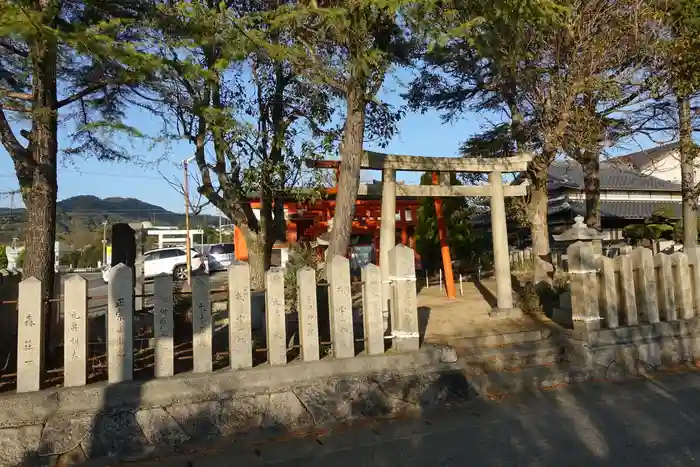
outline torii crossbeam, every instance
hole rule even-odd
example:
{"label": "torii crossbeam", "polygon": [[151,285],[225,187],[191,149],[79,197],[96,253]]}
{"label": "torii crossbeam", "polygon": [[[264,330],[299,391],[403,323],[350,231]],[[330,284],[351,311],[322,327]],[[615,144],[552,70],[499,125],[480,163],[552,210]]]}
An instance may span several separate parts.
{"label": "torii crossbeam", "polygon": [[[446,229],[442,211],[442,202],[440,198],[473,196],[490,197],[493,247],[494,251],[494,269],[497,287],[497,307],[491,311],[490,316],[516,316],[522,312],[513,308],[505,204],[505,196],[525,196],[526,185],[503,185],[502,174],[524,172],[533,155],[525,154],[502,158],[474,158],[417,156],[386,154],[366,151],[362,157],[361,169],[382,170],[380,242],[380,267],[384,284],[383,305],[385,311],[391,311],[389,279],[389,251],[395,246],[396,224],[396,196],[430,196],[436,198],[435,202],[448,297],[454,299],[456,295]],[[489,174],[489,184],[477,186],[451,186],[449,172],[477,172]],[[433,172],[433,185],[396,185],[396,171]],[[316,161],[308,160],[306,165],[317,168],[339,168],[340,161]],[[369,194],[379,189],[374,185],[360,185],[359,194]]]}

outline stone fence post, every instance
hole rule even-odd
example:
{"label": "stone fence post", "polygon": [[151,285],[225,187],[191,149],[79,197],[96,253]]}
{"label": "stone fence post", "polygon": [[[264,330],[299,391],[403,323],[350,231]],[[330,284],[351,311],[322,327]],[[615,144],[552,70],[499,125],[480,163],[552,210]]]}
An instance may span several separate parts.
{"label": "stone fence post", "polygon": [[572,319],[574,330],[585,332],[600,329],[600,302],[599,283],[597,275],[596,255],[592,243],[578,241],[567,248],[571,286]]}
{"label": "stone fence post", "polygon": [[390,279],[393,291],[391,318],[392,333],[394,337],[394,348],[399,351],[408,351],[419,350],[419,333],[417,311],[417,299],[414,251],[403,245],[398,245],[389,252],[390,270]]}

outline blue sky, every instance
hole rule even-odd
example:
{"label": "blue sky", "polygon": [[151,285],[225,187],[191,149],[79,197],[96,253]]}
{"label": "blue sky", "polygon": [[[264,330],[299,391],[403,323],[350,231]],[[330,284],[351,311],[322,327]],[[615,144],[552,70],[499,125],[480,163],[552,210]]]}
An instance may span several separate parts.
{"label": "blue sky", "polygon": [[[100,197],[126,197],[137,198],[175,212],[184,212],[182,196],[162,176],[181,180],[181,169],[176,165],[182,160],[191,156],[191,148],[185,143],[168,148],[161,146],[152,147],[149,143],[137,140],[132,142],[121,139],[119,143],[137,157],[138,163],[110,163],[78,158],[62,161],[59,170],[59,200],[78,195],[94,195]],[[467,114],[460,120],[452,124],[443,124],[436,112],[430,112],[426,114],[408,113],[400,123],[398,132],[386,148],[366,147],[385,152],[414,155],[445,156],[455,156],[461,142],[479,131],[495,117],[476,114]],[[0,193],[18,188],[10,157],[0,145]],[[147,134],[157,134],[161,123],[140,111],[131,111],[128,116],[129,123]],[[400,88],[396,80],[391,80],[384,93],[386,100],[396,105],[401,105]],[[404,174],[398,177],[403,180],[416,183],[418,174]],[[6,207],[10,204],[9,196],[0,194],[0,205]],[[64,130],[60,136],[63,145],[70,135]],[[21,206],[18,194],[14,199],[14,207]],[[639,149],[636,145],[628,146],[628,152]],[[371,179],[373,174],[363,174],[363,179]],[[406,76],[402,76],[401,82],[407,81]],[[651,145],[648,141],[643,147]]]}

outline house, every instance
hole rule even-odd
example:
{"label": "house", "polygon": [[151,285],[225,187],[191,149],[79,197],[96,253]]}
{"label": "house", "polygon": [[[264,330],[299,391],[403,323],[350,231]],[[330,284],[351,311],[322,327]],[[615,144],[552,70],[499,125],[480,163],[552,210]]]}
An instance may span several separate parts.
{"label": "house", "polygon": [[[635,160],[641,163],[639,155],[627,155],[635,158],[627,160],[620,158],[600,162],[600,199],[601,221],[604,241],[612,242],[624,240],[623,228],[631,224],[642,223],[656,211],[663,208],[668,209],[676,219],[681,219],[681,188],[679,183],[644,173],[631,161]],[[573,224],[575,217],[586,213],[583,170],[579,163],[569,159],[554,161],[549,168],[548,177],[548,222],[550,235],[560,233]],[[514,224],[509,224],[509,235],[513,244],[523,246],[528,243],[529,229],[520,228]],[[473,225],[490,228],[490,214],[486,212],[472,219]],[[515,183],[525,179],[521,176]]]}
{"label": "house", "polygon": [[[666,208],[672,213],[674,218],[681,219],[681,184],[641,172],[631,165],[621,164],[619,160],[611,160],[600,163],[600,205],[602,229],[605,240],[623,240],[622,229],[628,225],[643,222],[659,209]],[[572,224],[574,217],[586,214],[583,171],[580,164],[572,160],[557,160],[550,166],[548,183],[549,203],[548,221],[551,233],[557,233]]]}
{"label": "house", "polygon": [[[632,170],[664,180],[680,184],[681,182],[681,173],[679,149],[679,143],[675,142],[609,159],[609,162],[614,163]],[[695,177],[696,181],[700,175],[700,169],[696,169]]]}

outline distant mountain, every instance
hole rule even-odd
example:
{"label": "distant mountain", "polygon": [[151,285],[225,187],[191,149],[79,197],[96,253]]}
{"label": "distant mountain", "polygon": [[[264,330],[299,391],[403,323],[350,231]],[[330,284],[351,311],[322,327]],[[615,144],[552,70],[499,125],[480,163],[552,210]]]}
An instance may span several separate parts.
{"label": "distant mountain", "polygon": [[[94,230],[106,220],[109,223],[150,221],[156,226],[176,226],[185,228],[185,214],[171,212],[162,207],[133,198],[110,197],[102,199],[98,197],[89,195],[81,195],[62,200],[57,203],[57,232],[60,236],[80,230]],[[26,214],[24,208],[11,210],[0,206],[0,243],[9,241],[20,229]],[[192,228],[218,225],[218,218],[210,215],[191,216],[190,220]]]}

